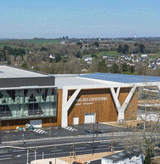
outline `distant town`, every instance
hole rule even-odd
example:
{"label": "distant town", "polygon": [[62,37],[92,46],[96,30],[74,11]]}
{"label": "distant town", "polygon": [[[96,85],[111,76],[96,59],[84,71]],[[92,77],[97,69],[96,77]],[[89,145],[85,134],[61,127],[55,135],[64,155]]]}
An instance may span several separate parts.
{"label": "distant town", "polygon": [[97,72],[129,74],[140,75],[145,75],[160,76],[160,37],[146,37],[120,38],[70,38],[67,36],[63,36],[62,38],[50,39],[41,38],[27,39],[0,39],[0,63],[5,64],[19,68],[50,74],[71,74],[92,73]]}

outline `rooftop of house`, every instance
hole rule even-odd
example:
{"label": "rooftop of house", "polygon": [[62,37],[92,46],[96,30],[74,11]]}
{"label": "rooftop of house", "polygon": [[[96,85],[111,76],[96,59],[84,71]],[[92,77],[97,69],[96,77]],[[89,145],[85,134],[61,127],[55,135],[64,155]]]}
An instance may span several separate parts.
{"label": "rooftop of house", "polygon": [[124,159],[130,158],[134,156],[138,156],[142,154],[138,151],[122,151],[124,152],[120,152],[113,154],[103,157],[102,158],[102,159],[106,159],[112,161],[112,162],[116,162],[120,161]]}

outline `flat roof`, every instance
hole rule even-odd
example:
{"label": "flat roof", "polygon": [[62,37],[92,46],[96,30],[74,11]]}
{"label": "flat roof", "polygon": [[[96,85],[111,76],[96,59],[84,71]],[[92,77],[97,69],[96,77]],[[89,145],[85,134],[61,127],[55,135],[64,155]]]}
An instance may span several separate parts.
{"label": "flat roof", "polygon": [[101,158],[103,158],[110,161],[115,162],[121,161],[121,160],[135,156],[141,155],[141,153],[137,150],[135,151],[124,151],[113,154],[103,157]]}
{"label": "flat roof", "polygon": [[109,85],[113,84],[112,85],[116,83],[117,85],[117,82],[106,81],[100,80],[91,79],[80,77],[78,76],[80,75],[72,75],[74,76],[70,75],[71,76],[67,75],[63,74],[65,75],[54,75],[55,77],[55,85],[58,89],[62,89],[64,85],[65,86],[71,86],[86,85],[84,86],[89,85]]}
{"label": "flat roof", "polygon": [[142,83],[149,82],[160,82],[160,77],[158,76],[149,76],[133,75],[120,74],[106,73],[91,73],[93,74],[88,74],[80,75],[79,77],[89,78],[91,79],[95,79],[107,81],[112,81],[122,83],[140,83],[144,82]]}
{"label": "flat roof", "polygon": [[21,69],[8,66],[0,66],[0,78],[16,78],[31,77],[48,77],[48,75],[46,75],[42,74],[29,71]]}

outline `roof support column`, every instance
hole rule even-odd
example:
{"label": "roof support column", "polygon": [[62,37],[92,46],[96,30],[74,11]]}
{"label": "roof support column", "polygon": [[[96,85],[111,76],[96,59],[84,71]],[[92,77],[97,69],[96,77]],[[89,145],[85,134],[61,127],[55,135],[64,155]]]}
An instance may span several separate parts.
{"label": "roof support column", "polygon": [[62,113],[61,122],[61,126],[64,127],[68,126],[68,110],[66,110],[66,106],[68,95],[68,90],[65,86],[63,89],[63,91],[62,96],[63,94],[62,99]]}
{"label": "roof support column", "polygon": [[111,92],[113,99],[115,103],[116,108],[118,112],[118,120],[117,121],[119,122],[123,120],[124,120],[124,114],[127,107],[132,97],[135,92],[136,88],[136,86],[133,86],[127,97],[124,102],[122,106],[120,104],[118,98],[118,94],[119,90],[121,89],[116,90],[118,91],[116,94],[114,88],[112,87],[110,87]]}
{"label": "roof support column", "polygon": [[67,102],[68,96],[68,87],[64,87],[63,89],[62,104],[62,110],[61,125],[63,127],[67,127],[68,125],[68,111],[71,106],[75,100],[81,90],[80,88],[76,90],[73,94],[69,99]]}

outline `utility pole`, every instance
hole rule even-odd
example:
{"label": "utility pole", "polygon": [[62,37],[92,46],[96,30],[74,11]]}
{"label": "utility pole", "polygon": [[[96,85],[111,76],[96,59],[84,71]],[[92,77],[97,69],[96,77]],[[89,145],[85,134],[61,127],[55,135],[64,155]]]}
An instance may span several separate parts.
{"label": "utility pole", "polygon": [[93,122],[93,127],[92,131],[93,135],[93,139],[92,152],[92,156],[94,153],[94,124]]}
{"label": "utility pole", "polygon": [[36,150],[35,152],[35,161],[36,159]]}
{"label": "utility pole", "polygon": [[0,120],[0,145],[2,141],[2,137],[1,128],[1,117]]}
{"label": "utility pole", "polygon": [[28,160],[29,154],[29,150],[27,148],[27,164],[28,164]]}
{"label": "utility pole", "polygon": [[99,118],[99,106],[101,103],[102,102],[98,102],[98,106],[96,114],[97,116],[96,122],[97,126],[97,130],[95,131],[97,131],[96,136],[98,136],[98,130]]}

